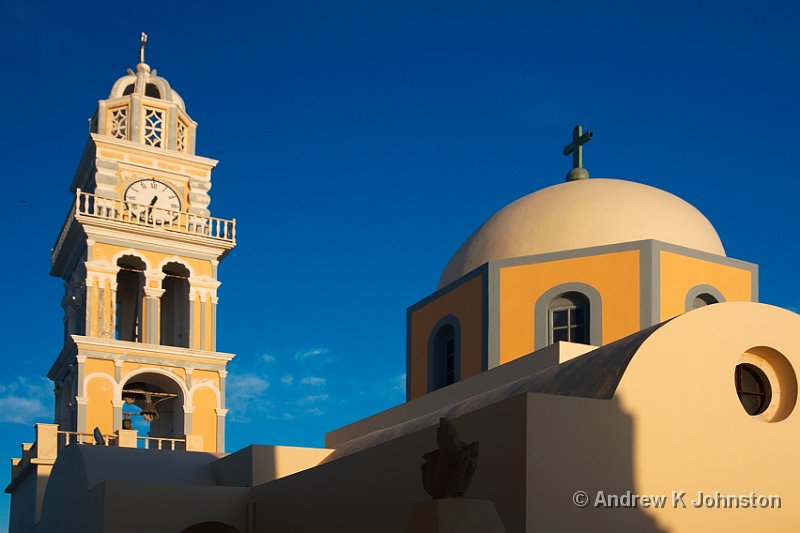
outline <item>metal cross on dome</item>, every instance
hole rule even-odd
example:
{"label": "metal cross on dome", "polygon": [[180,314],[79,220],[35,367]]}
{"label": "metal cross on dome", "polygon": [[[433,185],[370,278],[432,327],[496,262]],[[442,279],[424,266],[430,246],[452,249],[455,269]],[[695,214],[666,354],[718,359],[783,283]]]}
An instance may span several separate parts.
{"label": "metal cross on dome", "polygon": [[593,131],[588,131],[584,134],[582,130],[582,125],[576,125],[573,130],[573,135],[572,142],[565,147],[563,151],[563,155],[567,155],[572,154],[573,158],[573,169],[567,174],[567,180],[570,181],[581,179],[585,179],[589,177],[588,171],[583,168],[582,153],[582,146],[592,139]]}

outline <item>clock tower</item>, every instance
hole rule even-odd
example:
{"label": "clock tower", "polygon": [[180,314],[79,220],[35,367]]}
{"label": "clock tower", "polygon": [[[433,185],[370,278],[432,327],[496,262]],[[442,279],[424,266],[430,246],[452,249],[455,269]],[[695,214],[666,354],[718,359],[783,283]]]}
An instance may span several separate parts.
{"label": "clock tower", "polygon": [[61,434],[78,438],[96,429],[108,436],[122,430],[139,429],[140,444],[178,449],[185,447],[213,452],[224,451],[226,365],[234,355],[216,351],[216,322],[219,261],[235,246],[235,221],[210,216],[211,172],[218,161],[195,155],[196,124],[187,113],[182,97],[144,61],[144,33],[137,67],[115,82],[107,99],[101,100],[89,124],[89,140],[70,188],[75,197],[52,252],[52,274],[64,280],[64,346],[47,375],[55,382],[55,421]]}

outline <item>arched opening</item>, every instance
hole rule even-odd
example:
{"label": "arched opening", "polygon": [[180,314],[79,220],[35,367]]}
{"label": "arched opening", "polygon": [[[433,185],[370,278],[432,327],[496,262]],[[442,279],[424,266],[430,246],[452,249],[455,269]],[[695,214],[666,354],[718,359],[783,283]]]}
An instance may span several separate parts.
{"label": "arched opening", "polygon": [[166,345],[182,347],[189,347],[189,316],[190,312],[189,289],[189,271],[183,264],[172,262],[165,265],[162,270],[166,276],[162,283],[163,293],[161,297],[160,329],[161,333],[160,337],[162,345]]}
{"label": "arched opening", "polygon": [[713,286],[706,284],[701,284],[691,288],[686,294],[685,303],[685,311],[687,312],[710,305],[720,303],[726,301],[724,295]]}
{"label": "arched opening", "polygon": [[552,299],[548,306],[548,319],[549,345],[561,341],[589,344],[589,334],[590,308],[589,299],[584,295],[578,292],[568,292],[559,295]]}
{"label": "arched opening", "polygon": [[123,91],[122,96],[126,96],[132,94],[134,91],[135,86],[134,83],[131,83],[127,85]]}
{"label": "arched opening", "polygon": [[451,320],[444,319],[442,323],[435,328],[431,335],[429,342],[429,391],[438,389],[454,383],[460,379],[460,343],[458,323],[454,316]]}
{"label": "arched opening", "polygon": [[160,92],[158,88],[155,84],[149,83],[146,85],[145,92],[145,96],[156,98],[160,98],[161,96]]}
{"label": "arched opening", "polygon": [[120,268],[117,278],[116,313],[116,327],[115,338],[119,340],[138,342],[142,342],[142,311],[144,300],[144,272],[146,265],[140,258],[130,255],[125,255],[118,260],[117,264]]}
{"label": "arched opening", "polygon": [[231,525],[219,522],[202,522],[188,527],[183,530],[182,533],[239,533],[239,530]]}
{"label": "arched opening", "polygon": [[712,295],[707,293],[703,293],[694,297],[692,305],[692,309],[696,309],[702,307],[714,304],[719,303],[718,299]]}
{"label": "arched opening", "polygon": [[185,434],[184,413],[183,409],[184,399],[183,391],[178,383],[166,375],[155,373],[142,373],[131,378],[122,386],[123,414],[123,429],[137,429],[140,434],[145,434],[150,437],[178,439],[183,438]]}

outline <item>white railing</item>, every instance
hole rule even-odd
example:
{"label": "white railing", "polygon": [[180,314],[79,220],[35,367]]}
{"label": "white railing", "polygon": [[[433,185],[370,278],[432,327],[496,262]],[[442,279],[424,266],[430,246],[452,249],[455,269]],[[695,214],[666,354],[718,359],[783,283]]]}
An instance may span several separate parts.
{"label": "white railing", "polygon": [[[93,433],[84,433],[71,431],[57,430],[58,449],[60,449],[71,444],[78,444],[97,445],[97,443]],[[107,446],[115,445],[116,435],[110,434],[112,435],[102,435],[104,441],[102,445]]]}
{"label": "white railing", "polygon": [[183,439],[138,436],[137,438],[141,447],[147,449],[168,450],[172,451],[185,449],[186,440]]}
{"label": "white railing", "polygon": [[151,227],[187,234],[198,235],[235,243],[236,223],[235,219],[230,220],[200,215],[114,199],[100,197],[77,189],[76,193],[75,214]]}

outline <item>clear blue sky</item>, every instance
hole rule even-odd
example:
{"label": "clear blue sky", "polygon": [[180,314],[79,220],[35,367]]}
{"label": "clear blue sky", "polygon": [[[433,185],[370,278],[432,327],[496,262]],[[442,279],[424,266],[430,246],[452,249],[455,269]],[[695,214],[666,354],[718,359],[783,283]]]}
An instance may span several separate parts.
{"label": "clear blue sky", "polygon": [[800,113],[800,5],[796,2],[367,2],[52,2],[7,0],[0,4],[0,47],[3,53],[2,205],[6,225],[2,272],[7,309],[2,322],[5,351],[0,378],[0,457],[11,458],[33,435],[32,423],[52,418],[52,387],[42,379],[61,347],[61,281],[48,276],[49,253],[71,201],[67,189],[87,139],[87,119],[127,67],[135,67],[140,31],[149,33],[147,60],[185,99],[188,113],[199,123],[197,154],[221,160],[213,176],[212,215],[239,220],[238,247],[220,266],[219,349],[238,354],[230,366],[228,451],[253,443],[320,446],[325,432],[404,400],[405,308],[434,291],[442,269],[461,242],[491,214],[522,195],[563,180],[571,161],[560,154],[574,124],[581,123],[596,133],[584,154],[591,175],[635,180],[668,190],[698,207],[715,224],[729,255],[761,265],[761,300],[784,307],[800,308],[797,241],[799,184],[796,159]]}

